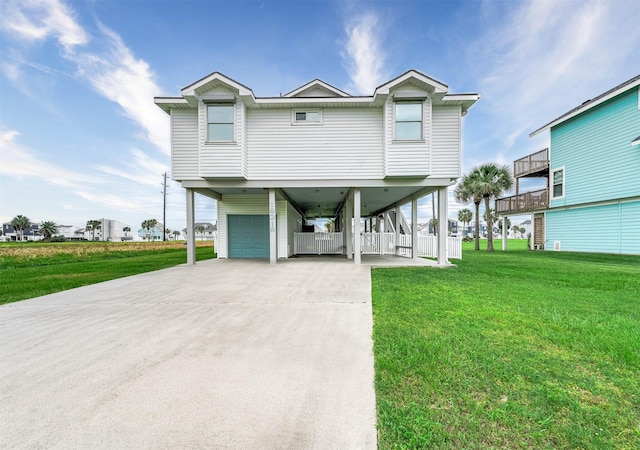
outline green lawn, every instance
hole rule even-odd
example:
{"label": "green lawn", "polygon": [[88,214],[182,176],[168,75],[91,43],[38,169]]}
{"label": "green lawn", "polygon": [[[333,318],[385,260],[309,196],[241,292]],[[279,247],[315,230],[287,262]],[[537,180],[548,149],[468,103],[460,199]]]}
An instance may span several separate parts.
{"label": "green lawn", "polygon": [[[159,243],[24,243],[0,244],[0,304],[4,304],[82,286],[186,263],[186,247],[181,243]],[[196,249],[197,261],[215,257],[213,246],[210,242],[206,247],[201,244]]]}
{"label": "green lawn", "polygon": [[640,257],[527,251],[525,242],[510,242],[510,252],[473,252],[473,243],[466,244],[458,269],[412,268],[376,269],[372,272],[374,324],[374,347],[380,448],[640,448]]}

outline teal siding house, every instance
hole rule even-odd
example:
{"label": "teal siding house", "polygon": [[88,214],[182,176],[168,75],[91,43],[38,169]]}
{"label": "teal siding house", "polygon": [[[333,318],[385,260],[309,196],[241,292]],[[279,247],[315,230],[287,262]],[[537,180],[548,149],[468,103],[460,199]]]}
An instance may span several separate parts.
{"label": "teal siding house", "polygon": [[550,148],[516,161],[513,168],[516,181],[523,177],[546,177],[548,188],[533,195],[526,193],[498,200],[497,212],[503,216],[532,212],[534,225],[533,244],[535,248],[547,250],[634,254],[640,253],[640,75],[639,75],[584,103],[533,132],[530,137],[550,129]]}

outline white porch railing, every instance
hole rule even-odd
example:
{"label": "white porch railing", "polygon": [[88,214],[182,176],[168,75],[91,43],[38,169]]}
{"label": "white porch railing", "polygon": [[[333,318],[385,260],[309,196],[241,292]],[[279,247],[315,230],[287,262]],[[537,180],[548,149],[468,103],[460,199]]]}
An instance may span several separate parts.
{"label": "white porch railing", "polygon": [[[396,246],[394,233],[363,233],[361,242],[362,254],[378,254],[382,255],[395,254],[403,256],[411,257],[411,246],[412,236],[405,234],[399,235],[399,240]],[[437,236],[418,236],[418,255],[428,257],[437,257]],[[457,259],[462,259],[462,239],[457,237],[448,237],[448,258]]]}
{"label": "white porch railing", "polygon": [[[411,257],[411,235],[401,234],[396,246],[396,233],[361,233],[361,254],[378,255],[395,255]],[[343,233],[294,233],[294,254],[344,254],[344,249]],[[437,258],[437,236],[418,236],[418,256]],[[448,258],[457,259],[462,259],[462,239],[458,237],[448,237]]]}
{"label": "white porch railing", "polygon": [[314,254],[318,255],[327,254],[343,254],[343,233],[294,233],[294,250],[295,254]]}

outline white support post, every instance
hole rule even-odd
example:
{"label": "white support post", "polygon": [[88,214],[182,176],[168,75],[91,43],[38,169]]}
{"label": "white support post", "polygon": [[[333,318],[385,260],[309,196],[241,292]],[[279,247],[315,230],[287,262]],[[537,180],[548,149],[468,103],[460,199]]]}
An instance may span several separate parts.
{"label": "white support post", "polygon": [[345,232],[346,244],[347,258],[352,260],[353,256],[353,237],[352,220],[353,214],[352,203],[352,192],[349,192],[347,195],[345,211]]}
{"label": "white support post", "polygon": [[417,199],[412,199],[412,221],[411,225],[412,229],[412,238],[411,242],[412,248],[412,258],[417,260],[418,256],[418,212]]}
{"label": "white support post", "polygon": [[187,235],[186,233],[187,245],[187,265],[195,265],[196,261],[195,242],[195,218],[194,197],[194,193],[193,189],[187,188],[186,191]]}
{"label": "white support post", "polygon": [[400,205],[396,203],[395,208],[395,242],[395,255],[398,255],[400,250],[399,246],[400,242]]}
{"label": "white support post", "polygon": [[276,217],[276,202],[275,189],[270,187],[268,196],[269,206],[269,232],[270,254],[270,264],[276,264],[277,260],[277,250]]}
{"label": "white support post", "polygon": [[503,216],[502,219],[502,249],[503,251],[507,251],[508,244],[507,243],[508,232],[507,227],[507,216]]}
{"label": "white support post", "polygon": [[354,222],[354,264],[361,264],[361,223],[360,225],[361,217],[361,205],[360,188],[355,188],[353,194],[353,200]]}
{"label": "white support post", "polygon": [[445,266],[450,264],[448,260],[448,202],[447,187],[443,187],[438,190],[438,236],[437,241],[438,245],[437,260],[437,264],[441,266]]}

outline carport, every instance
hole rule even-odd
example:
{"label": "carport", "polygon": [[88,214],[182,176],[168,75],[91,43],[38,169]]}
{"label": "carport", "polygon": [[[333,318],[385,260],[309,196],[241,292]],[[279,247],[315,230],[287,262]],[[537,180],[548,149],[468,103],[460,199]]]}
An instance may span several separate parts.
{"label": "carport", "polygon": [[[240,202],[244,199],[251,199],[251,208],[243,207],[227,214],[218,210],[219,248],[223,258],[252,257],[268,257],[271,263],[275,264],[279,258],[278,247],[282,247],[286,239],[277,233],[291,233],[298,222],[321,217],[334,217],[337,232],[342,233],[343,254],[356,264],[360,264],[363,251],[362,232],[378,233],[392,229],[397,235],[406,234],[411,236],[404,245],[399,237],[394,240],[395,254],[401,255],[404,248],[411,258],[418,258],[417,227],[401,226],[402,215],[396,213],[403,204],[411,204],[411,223],[415,224],[418,220],[417,199],[437,191],[438,201],[438,217],[447,217],[447,190],[451,180],[423,178],[419,179],[364,180],[357,186],[346,186],[330,181],[309,186],[308,182],[290,182],[284,186],[266,182],[224,180],[208,181],[182,181],[187,197],[187,229],[192,228],[195,222],[194,192],[224,203],[232,201]],[[447,220],[438,221],[437,261],[439,265],[449,266],[447,255]],[[299,217],[296,221],[291,220],[279,221],[277,210],[279,201],[285,201]],[[195,237],[192,233],[187,235],[188,253],[188,264],[195,264]]]}

